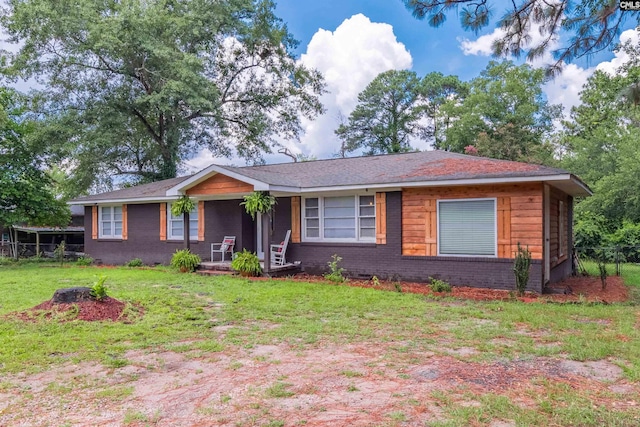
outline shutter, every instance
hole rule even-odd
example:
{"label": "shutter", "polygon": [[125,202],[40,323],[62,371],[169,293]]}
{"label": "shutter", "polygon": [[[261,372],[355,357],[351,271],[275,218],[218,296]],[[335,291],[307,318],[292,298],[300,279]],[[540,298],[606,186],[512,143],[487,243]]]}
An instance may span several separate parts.
{"label": "shutter", "polygon": [[292,243],[301,243],[301,196],[292,196],[291,199],[291,239]]}
{"label": "shutter", "polygon": [[440,245],[439,249],[441,255],[477,255],[496,256],[496,208],[494,200],[468,200],[464,201],[439,201],[439,237]]}
{"label": "shutter", "polygon": [[127,205],[123,203],[122,208],[122,240],[127,240],[128,236],[128,228],[127,224],[128,222],[128,218],[127,211],[128,213]]}
{"label": "shutter", "polygon": [[94,240],[98,239],[98,207],[93,205],[92,210],[92,239]]}
{"label": "shutter", "polygon": [[167,204],[165,203],[160,203],[160,240],[162,241],[166,241],[167,237]]}
{"label": "shutter", "polygon": [[386,244],[386,229],[387,225],[386,210],[386,193],[378,192],[376,195],[376,210],[375,214],[376,228],[376,244]]}
{"label": "shutter", "polygon": [[205,239],[205,220],[204,211],[205,213],[204,205],[204,201],[199,201],[198,204],[198,241],[204,241]]}
{"label": "shutter", "polygon": [[498,201],[497,212],[498,242],[498,256],[501,258],[513,258],[511,243],[511,197],[500,197],[496,200]]}
{"label": "shutter", "polygon": [[437,199],[424,199],[425,215],[425,232],[426,256],[437,256],[437,240],[438,236],[437,227]]}

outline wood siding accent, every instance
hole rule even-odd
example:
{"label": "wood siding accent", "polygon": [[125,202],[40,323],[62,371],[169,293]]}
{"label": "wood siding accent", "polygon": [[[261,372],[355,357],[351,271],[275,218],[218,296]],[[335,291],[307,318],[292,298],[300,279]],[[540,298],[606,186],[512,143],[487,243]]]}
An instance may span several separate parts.
{"label": "wood siding accent", "polygon": [[292,196],[291,199],[291,243],[301,243],[301,196]]}
{"label": "wood siding accent", "polygon": [[386,211],[387,213],[386,204],[386,193],[382,192],[377,192],[375,197],[376,203],[376,244],[387,244],[387,229],[386,231],[387,222]]}
{"label": "wood siding accent", "polygon": [[160,240],[162,241],[166,241],[167,239],[167,204],[165,203],[161,203],[159,204],[160,214]]}
{"label": "wood siding accent", "polygon": [[127,205],[123,203],[122,208],[122,240],[127,240],[128,238],[128,222]]}
{"label": "wood siding accent", "polygon": [[533,259],[543,259],[543,234],[542,183],[522,184],[486,185],[451,187],[410,188],[402,191],[402,254],[412,256],[437,256],[437,200],[447,199],[497,198],[498,229],[498,257],[512,258],[518,242],[523,246],[528,246]]}
{"label": "wood siding accent", "polygon": [[92,206],[92,239],[97,241],[98,237],[98,206]]}
{"label": "wood siding accent", "polygon": [[212,195],[236,193],[247,193],[251,192],[255,189],[252,185],[221,174],[217,174],[187,190],[187,195],[191,196],[198,195]]}
{"label": "wood siding accent", "polygon": [[511,197],[499,197],[497,200],[497,217],[498,239],[498,258],[511,258],[513,255],[513,251],[511,243]]}
{"label": "wood siding accent", "polygon": [[198,241],[204,241],[205,239],[205,214],[204,201],[199,201],[198,204]]}

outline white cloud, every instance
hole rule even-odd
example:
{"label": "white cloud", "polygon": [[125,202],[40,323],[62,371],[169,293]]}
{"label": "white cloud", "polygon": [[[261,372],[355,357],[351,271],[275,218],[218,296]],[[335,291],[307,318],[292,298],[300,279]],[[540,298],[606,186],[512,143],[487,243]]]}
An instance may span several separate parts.
{"label": "white cloud", "polygon": [[[600,70],[608,73],[612,75],[615,74],[616,69],[617,69],[624,64],[630,59],[628,54],[621,50],[614,52],[614,58],[610,61],[601,62],[596,66],[596,70]],[[637,45],[640,39],[640,35],[638,30],[631,29],[623,32],[620,36],[620,44],[624,44],[628,41]]]}
{"label": "white cloud", "polygon": [[[306,53],[302,55],[300,61],[307,66],[318,69],[325,77],[327,93],[321,97],[327,112],[313,121],[305,121],[303,125],[305,133],[301,140],[303,152],[321,158],[329,157],[338,151],[340,144],[333,132],[339,124],[339,115],[348,116],[357,104],[357,96],[379,73],[392,69],[409,69],[412,65],[412,57],[403,44],[397,41],[391,25],[382,23],[372,23],[369,18],[361,14],[357,14],[346,20],[332,32],[322,29],[318,30],[309,43]],[[300,152],[300,147],[296,144],[289,148]]]}

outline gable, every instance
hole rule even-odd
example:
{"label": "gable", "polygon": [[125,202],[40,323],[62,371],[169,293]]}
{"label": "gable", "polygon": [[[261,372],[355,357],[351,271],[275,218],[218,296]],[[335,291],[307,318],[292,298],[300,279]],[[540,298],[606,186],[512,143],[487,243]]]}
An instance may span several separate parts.
{"label": "gable", "polygon": [[211,177],[197,184],[186,191],[186,194],[190,196],[214,195],[240,193],[249,193],[254,191],[253,185],[241,181],[218,173]]}

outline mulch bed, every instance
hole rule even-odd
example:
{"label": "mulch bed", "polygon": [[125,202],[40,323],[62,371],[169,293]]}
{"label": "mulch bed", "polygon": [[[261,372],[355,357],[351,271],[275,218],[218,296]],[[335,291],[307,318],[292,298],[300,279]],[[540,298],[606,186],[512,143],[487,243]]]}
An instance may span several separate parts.
{"label": "mulch bed", "polygon": [[124,314],[126,303],[110,297],[106,297],[99,301],[83,301],[71,303],[55,303],[50,300],[44,302],[30,309],[20,312],[11,313],[4,317],[29,321],[34,321],[41,318],[61,321],[62,322],[78,320],[89,321],[121,321],[126,322],[130,320]]}

